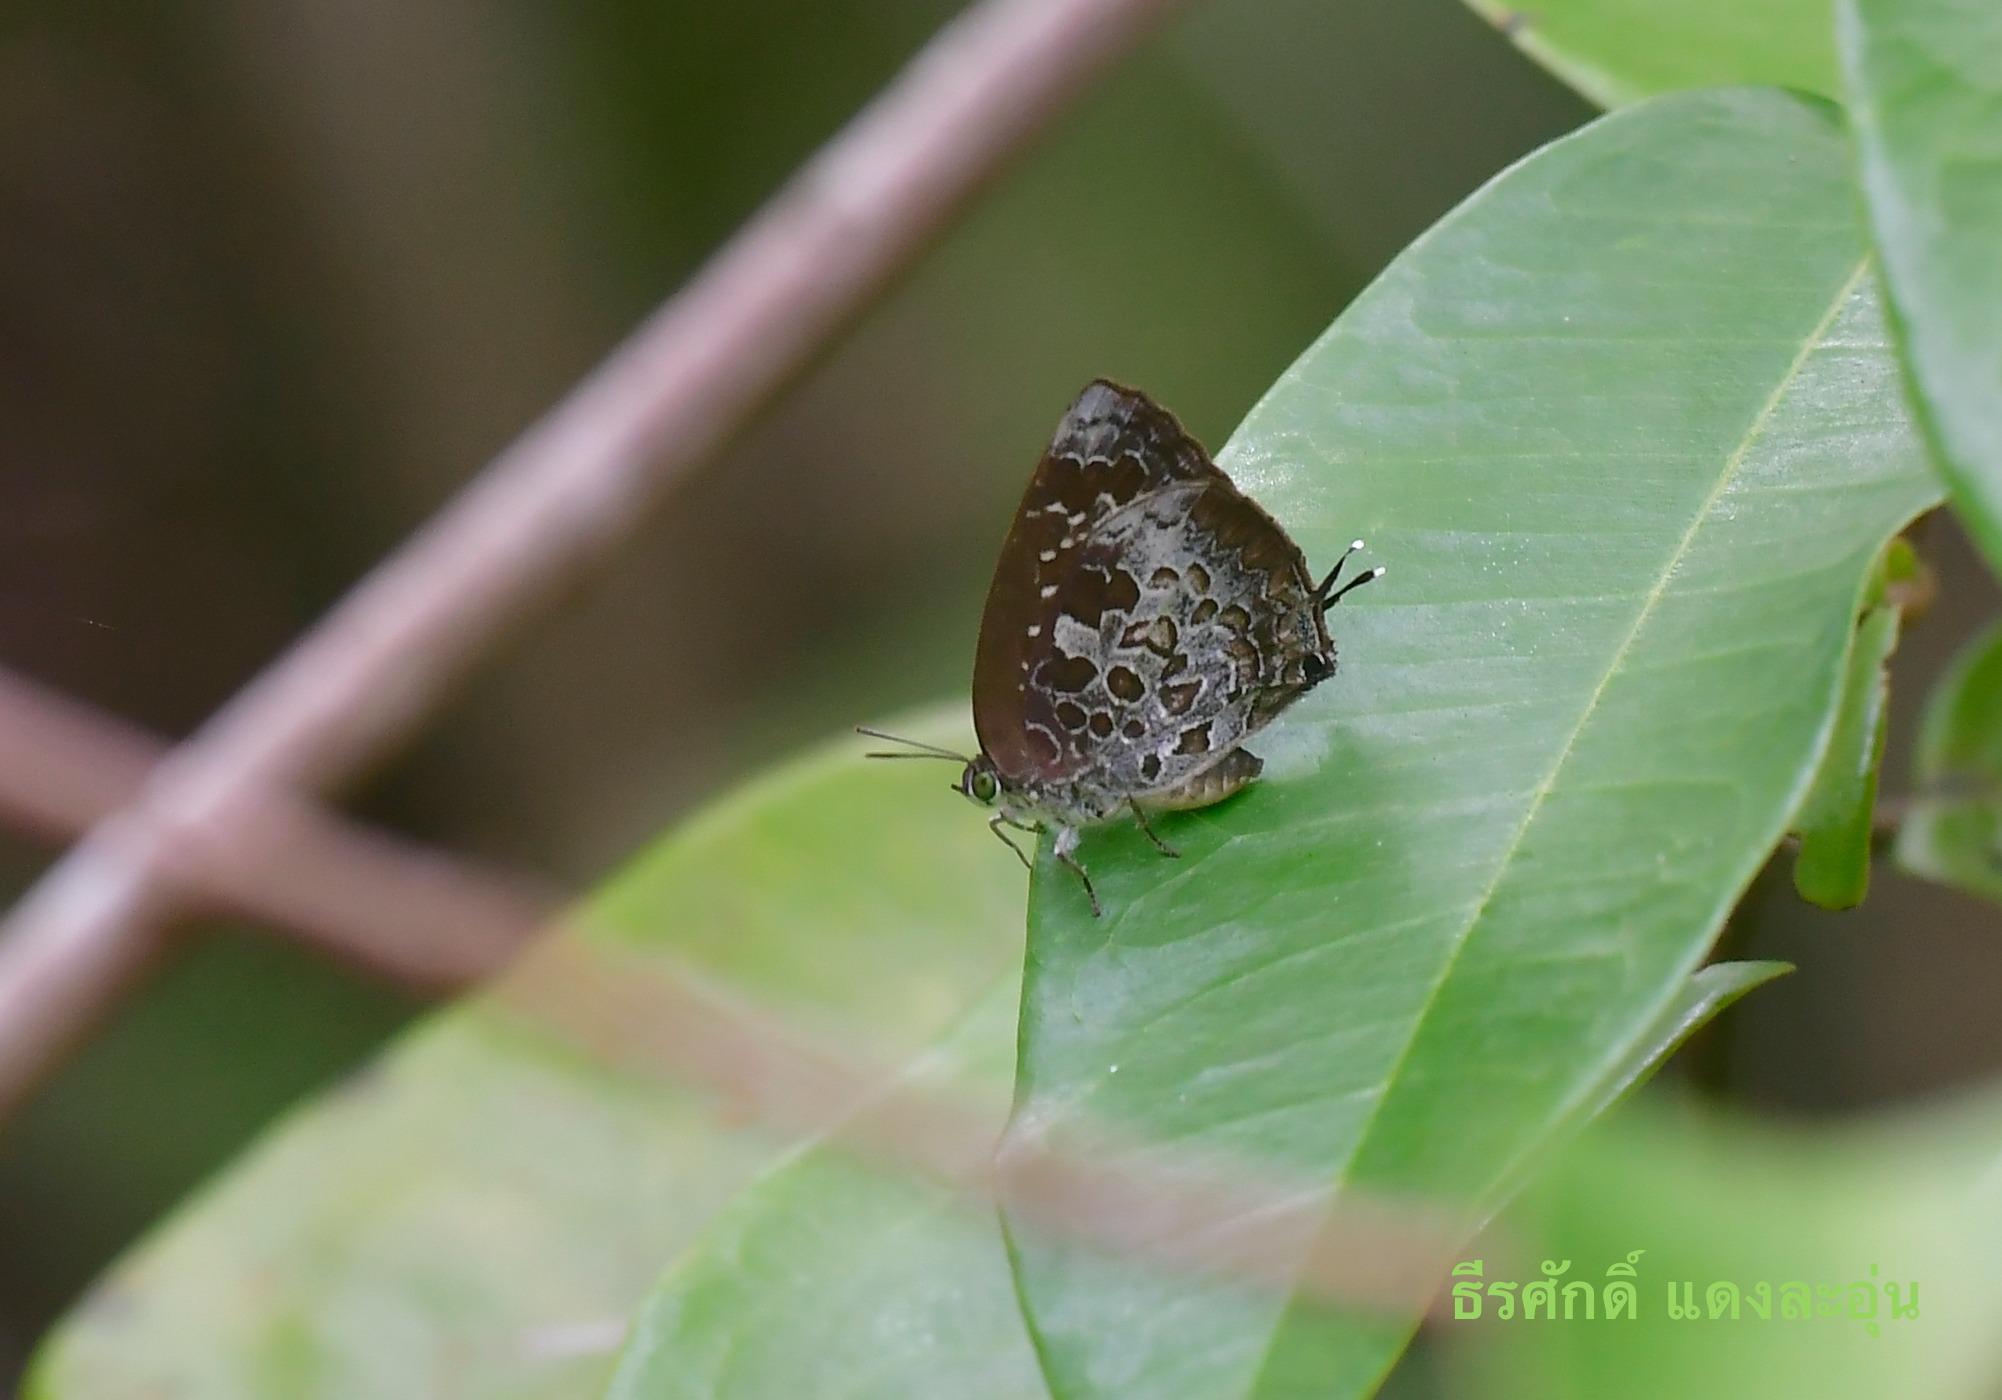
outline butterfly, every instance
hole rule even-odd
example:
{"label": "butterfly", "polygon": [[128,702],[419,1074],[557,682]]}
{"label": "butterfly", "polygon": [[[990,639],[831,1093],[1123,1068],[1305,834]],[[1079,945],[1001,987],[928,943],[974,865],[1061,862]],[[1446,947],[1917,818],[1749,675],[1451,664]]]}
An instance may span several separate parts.
{"label": "butterfly", "polygon": [[1292,703],[1335,674],[1337,654],[1323,615],[1347,593],[1385,573],[1379,565],[1335,587],[1358,539],[1318,584],[1287,532],[1229,479],[1169,412],[1138,391],[1102,379],[1089,383],[1066,412],[1032,476],[1002,547],[981,620],[971,691],[979,753],[972,757],[865,728],[860,732],[909,746],[870,757],[938,757],[962,763],[956,790],[993,813],[987,825],[1027,866],[1031,860],[1006,830],[1053,834],[1052,855],[1078,877],[1095,916],[1104,912],[1088,873],[1076,856],[1081,830],[1130,815],[1163,856],[1179,854],[1152,830],[1149,813],[1200,808],[1219,802],[1258,778],[1264,763],[1242,745]]}

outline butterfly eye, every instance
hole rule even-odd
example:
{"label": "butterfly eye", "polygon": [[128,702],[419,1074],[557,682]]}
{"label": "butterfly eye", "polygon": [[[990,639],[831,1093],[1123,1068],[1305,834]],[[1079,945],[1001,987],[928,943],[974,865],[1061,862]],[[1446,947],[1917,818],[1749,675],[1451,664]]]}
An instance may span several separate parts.
{"label": "butterfly eye", "polygon": [[1320,655],[1311,653],[1302,660],[1302,669],[1304,677],[1310,684],[1326,679],[1332,672],[1333,667],[1329,661]]}
{"label": "butterfly eye", "polygon": [[998,794],[999,784],[992,770],[971,762],[964,769],[958,786],[960,791],[970,799],[983,805],[991,804]]}

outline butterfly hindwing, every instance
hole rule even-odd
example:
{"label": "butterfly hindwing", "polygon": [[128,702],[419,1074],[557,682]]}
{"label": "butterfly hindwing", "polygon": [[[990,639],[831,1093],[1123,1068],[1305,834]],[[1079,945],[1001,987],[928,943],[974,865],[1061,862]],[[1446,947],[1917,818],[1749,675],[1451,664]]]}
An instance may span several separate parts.
{"label": "butterfly hindwing", "polygon": [[1323,648],[1319,612],[1303,569],[1282,560],[1276,573],[1260,566],[1261,548],[1276,530],[1244,497],[1223,484],[1170,487],[1106,518],[1082,553],[1063,597],[1073,605],[1054,612],[1047,627],[1055,645],[1032,669],[1024,716],[1032,731],[1048,732],[1070,771],[1086,776],[1091,788],[1144,800],[1151,793],[1175,790],[1238,746],[1308,685],[1301,662]]}

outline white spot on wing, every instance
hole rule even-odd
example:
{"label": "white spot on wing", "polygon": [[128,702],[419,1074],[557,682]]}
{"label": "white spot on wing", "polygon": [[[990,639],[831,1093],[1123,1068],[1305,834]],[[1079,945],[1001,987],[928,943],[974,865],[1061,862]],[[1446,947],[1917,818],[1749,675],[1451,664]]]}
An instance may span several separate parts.
{"label": "white spot on wing", "polygon": [[1053,639],[1058,647],[1068,656],[1093,656],[1099,649],[1099,635],[1096,629],[1089,628],[1067,613],[1059,613],[1054,621]]}

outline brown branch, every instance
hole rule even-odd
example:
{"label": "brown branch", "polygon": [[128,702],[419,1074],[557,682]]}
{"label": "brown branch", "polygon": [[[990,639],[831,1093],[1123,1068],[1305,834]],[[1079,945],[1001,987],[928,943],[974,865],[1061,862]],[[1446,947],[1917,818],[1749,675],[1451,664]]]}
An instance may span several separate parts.
{"label": "brown branch", "polygon": [[324,790],[351,776],[423,720],[463,672],[527,611],[562,591],[621,541],[673,484],[729,438],[900,271],[972,192],[1166,11],[1171,0],[984,0],[947,28],[676,296],[434,519],[157,769],[138,801],[97,828],[29,892],[0,931],[0,1118],[16,1105],[78,1035],[143,971],[177,902],[166,882],[172,846],[190,831],[235,832],[254,819],[262,793],[285,788]]}
{"label": "brown branch", "polygon": [[[192,909],[236,916],[289,933],[319,952],[423,994],[438,995],[462,989],[500,969],[553,914],[556,898],[519,876],[494,871],[369,830],[301,800],[273,795],[227,841],[182,839],[168,846],[161,876]],[[136,796],[166,747],[129,726],[0,669],[0,820],[55,843],[67,842]]]}

